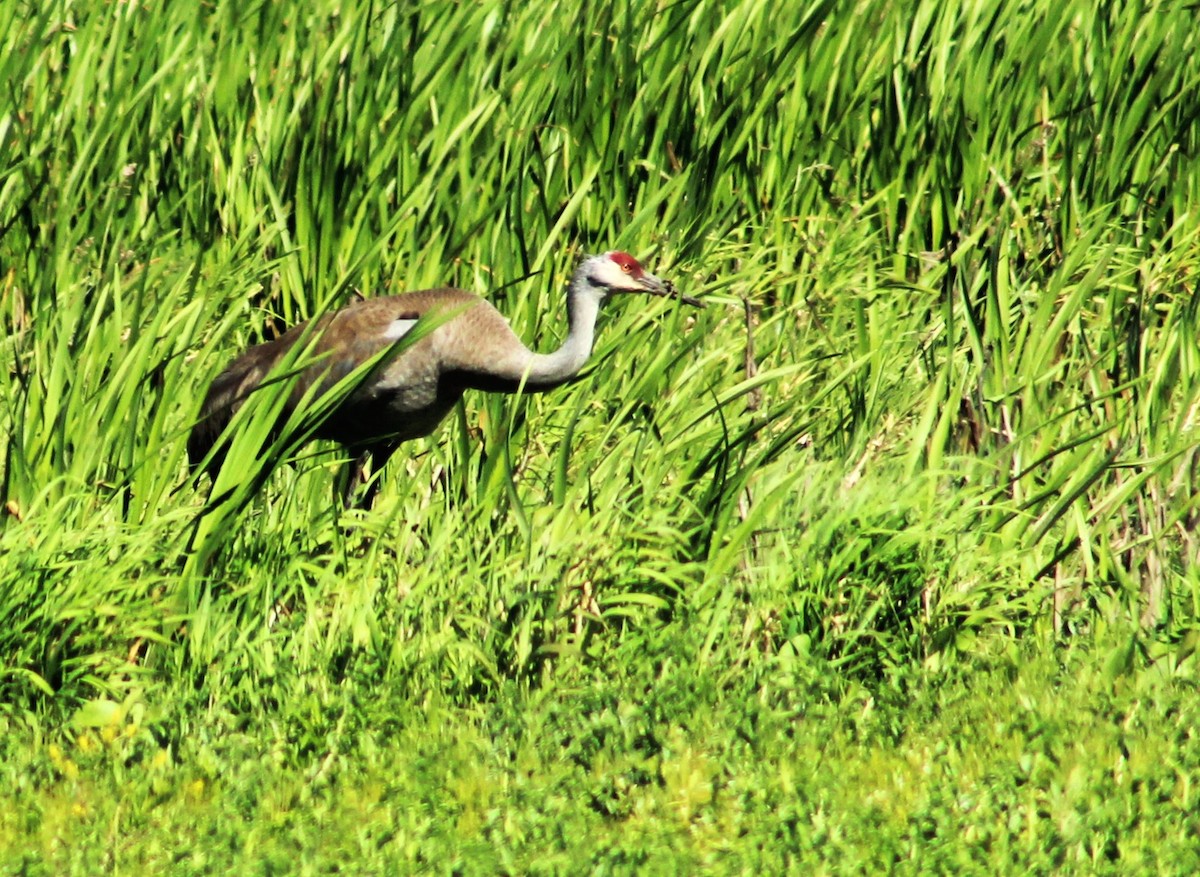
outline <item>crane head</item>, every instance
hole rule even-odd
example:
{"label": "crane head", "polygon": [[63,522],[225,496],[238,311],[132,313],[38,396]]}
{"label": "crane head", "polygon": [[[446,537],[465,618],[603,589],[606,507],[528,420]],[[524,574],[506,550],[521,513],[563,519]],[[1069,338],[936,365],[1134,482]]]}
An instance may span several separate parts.
{"label": "crane head", "polygon": [[585,275],[589,284],[601,291],[601,295],[622,292],[639,292],[658,296],[677,297],[686,303],[700,307],[704,305],[697,299],[678,293],[673,284],[646,271],[634,257],[622,251],[610,251],[598,256],[591,257],[584,262]]}

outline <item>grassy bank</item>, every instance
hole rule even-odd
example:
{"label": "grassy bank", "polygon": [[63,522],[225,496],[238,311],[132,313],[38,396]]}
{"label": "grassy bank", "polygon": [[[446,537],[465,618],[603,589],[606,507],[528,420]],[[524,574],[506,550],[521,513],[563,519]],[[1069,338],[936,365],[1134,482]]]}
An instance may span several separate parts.
{"label": "grassy bank", "polygon": [[[417,873],[909,873],[1193,873],[1200,857],[1196,849],[1197,702],[1192,689],[1155,672],[1135,677],[1096,671],[1094,654],[1065,653],[1057,660],[1014,655],[972,665],[969,672],[899,692],[859,689],[834,695],[814,671],[777,662],[749,674],[696,673],[685,654],[666,656],[652,639],[617,653],[620,663],[589,671],[573,664],[540,690],[504,684],[494,699],[465,706],[388,690],[368,698],[315,683],[311,694],[261,727],[216,709],[166,747],[138,723],[81,731],[73,741],[10,748],[2,775],[15,791],[0,823],[9,864],[28,873],[167,871],[174,873]],[[664,661],[656,671],[646,666],[647,655]]]}
{"label": "grassy bank", "polygon": [[[1010,865],[1035,854],[1044,868],[1118,861],[1032,792],[1094,802],[1123,862],[1185,847],[1195,765],[1186,751],[1199,600],[1195,526],[1200,90],[1192,11],[1182,4],[1010,4],[746,3],[217,4],[201,8],[65,2],[0,4],[0,364],[0,710],[21,811],[2,825],[16,862],[64,864],[72,823],[136,838],[106,866],[129,867],[212,839],[262,865],[294,839],[344,838],[359,813],[372,838],[348,858],[525,871],[541,849],[565,872],[578,862],[730,864],[837,863],[814,818],[857,801],[846,868],[891,860],[952,870],[970,849]],[[709,307],[695,312],[663,300],[610,302],[583,379],[542,397],[470,396],[439,432],[396,456],[373,511],[340,513],[331,497],[336,451],[312,445],[273,472],[265,489],[210,508],[187,478],[183,441],[208,383],[236,350],[354,297],[451,283],[487,295],[533,347],[552,349],[565,331],[562,285],[580,254],[627,248]],[[1126,719],[1163,736],[1174,779],[1129,785],[1111,750]],[[1035,744],[999,713],[1047,717],[1054,765],[1030,783],[1009,764]],[[680,694],[654,727],[621,709],[651,710],[660,684]],[[587,758],[570,755],[590,721],[614,725]],[[623,830],[646,839],[628,862],[601,855]],[[858,737],[854,716],[870,701],[888,728]],[[606,790],[585,810],[569,794],[586,774]],[[567,795],[560,833],[537,797]],[[877,779],[926,769],[911,794]],[[803,830],[774,834],[787,806]],[[1089,703],[1117,719],[1090,729]],[[250,790],[265,783],[284,797],[271,804]],[[870,854],[869,824],[891,841]]]}

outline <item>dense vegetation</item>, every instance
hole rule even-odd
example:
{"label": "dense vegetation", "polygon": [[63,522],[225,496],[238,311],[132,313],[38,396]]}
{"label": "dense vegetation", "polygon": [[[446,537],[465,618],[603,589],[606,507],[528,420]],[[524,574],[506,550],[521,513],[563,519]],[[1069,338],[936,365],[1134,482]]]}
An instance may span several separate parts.
{"label": "dense vegetation", "polygon": [[[1195,287],[1200,245],[1200,38],[1188,3],[872,2],[223,3],[201,5],[2,0],[0,7],[0,767],[0,857],[19,873],[435,870],[470,873],[686,871],[968,872],[1197,871],[1195,647],[1200,638],[1196,487],[1200,374]],[[586,376],[544,397],[471,396],[447,425],[393,460],[374,510],[342,512],[333,499],[334,448],[264,444],[264,418],[246,418],[214,504],[187,478],[183,444],[207,384],[236,350],[361,294],[453,284],[489,295],[523,337],[547,350],[562,336],[564,281],[581,253],[620,247],[709,304],[699,312],[659,299],[610,302]]]}

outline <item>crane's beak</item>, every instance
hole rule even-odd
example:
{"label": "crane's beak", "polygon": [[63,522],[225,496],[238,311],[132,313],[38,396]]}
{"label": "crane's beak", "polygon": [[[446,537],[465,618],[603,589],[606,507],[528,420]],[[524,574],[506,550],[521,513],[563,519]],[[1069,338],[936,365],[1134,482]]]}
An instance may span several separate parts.
{"label": "crane's beak", "polygon": [[703,308],[704,304],[701,300],[680,293],[671,281],[662,279],[644,271],[637,281],[647,293],[657,296],[676,298],[685,303],[695,307]]}

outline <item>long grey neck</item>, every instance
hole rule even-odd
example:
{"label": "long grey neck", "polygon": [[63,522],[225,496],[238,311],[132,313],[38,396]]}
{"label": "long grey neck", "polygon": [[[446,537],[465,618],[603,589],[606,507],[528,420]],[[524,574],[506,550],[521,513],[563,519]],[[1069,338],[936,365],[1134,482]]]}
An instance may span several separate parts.
{"label": "long grey neck", "polygon": [[533,392],[545,390],[561,385],[576,375],[589,358],[593,346],[595,326],[599,308],[599,299],[588,286],[588,279],[582,270],[573,277],[568,294],[568,333],[562,345],[554,352],[547,354],[528,352],[519,370],[526,390]]}

